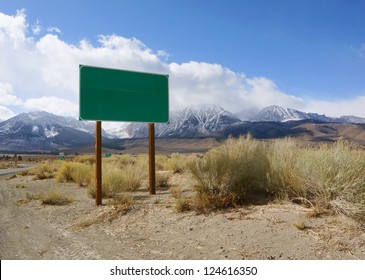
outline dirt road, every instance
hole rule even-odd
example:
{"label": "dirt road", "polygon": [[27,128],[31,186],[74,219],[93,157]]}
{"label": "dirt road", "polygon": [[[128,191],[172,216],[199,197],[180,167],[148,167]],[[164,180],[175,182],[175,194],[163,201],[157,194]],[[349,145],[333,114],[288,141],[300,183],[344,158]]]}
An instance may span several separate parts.
{"label": "dirt road", "polygon": [[17,168],[1,169],[0,170],[0,176],[11,174],[17,173],[20,172],[26,171],[30,169],[32,165],[29,165],[29,166]]}
{"label": "dirt road", "polygon": [[[347,218],[336,216],[324,216],[317,218],[309,218],[307,214],[310,210],[298,205],[287,203],[244,207],[208,215],[198,215],[194,212],[176,213],[173,206],[173,199],[167,189],[159,190],[156,196],[151,196],[144,190],[139,190],[135,195],[135,205],[127,212],[118,212],[117,206],[95,206],[94,200],[89,197],[86,189],[70,183],[57,183],[52,179],[33,181],[31,176],[21,176],[8,180],[9,176],[0,176],[0,259],[7,259],[365,259],[365,232],[355,223]],[[37,197],[52,190],[56,190],[74,199],[71,204],[61,206],[43,205]],[[190,179],[178,174],[171,178],[171,184],[186,184]]]}

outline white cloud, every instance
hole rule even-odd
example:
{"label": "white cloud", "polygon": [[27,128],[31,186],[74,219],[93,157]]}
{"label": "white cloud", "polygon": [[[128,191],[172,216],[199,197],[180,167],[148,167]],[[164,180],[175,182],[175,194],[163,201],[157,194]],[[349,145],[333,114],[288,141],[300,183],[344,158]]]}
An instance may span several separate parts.
{"label": "white cloud", "polygon": [[57,27],[55,27],[51,26],[47,28],[47,32],[53,33],[57,33],[62,34],[62,31]]}
{"label": "white cloud", "polygon": [[0,12],[0,44],[6,40],[9,39],[13,42],[13,46],[16,48],[19,43],[25,41],[26,37],[25,34],[28,27],[26,20],[25,10],[18,10],[16,15],[15,16],[11,16],[4,14]]}
{"label": "white cloud", "polygon": [[78,116],[79,65],[81,64],[148,72],[165,73],[170,75],[170,110],[181,109],[189,105],[208,103],[219,105],[233,112],[237,112],[250,107],[262,107],[274,104],[299,109],[307,109],[318,113],[345,114],[357,114],[361,116],[365,116],[364,112],[357,109],[363,100],[362,98],[335,103],[312,100],[304,100],[281,91],[275,82],[265,77],[248,77],[242,73],[237,73],[218,64],[191,61],[186,63],[165,62],[169,55],[163,50],[154,51],[150,49],[141,41],[135,38],[126,38],[116,35],[99,35],[97,44],[92,44],[86,39],[80,41],[79,45],[73,45],[60,39],[57,34],[61,32],[58,28],[48,28],[47,33],[36,38],[26,35],[30,33],[24,10],[13,16],[6,15],[0,12],[0,70],[1,74],[0,99],[3,113],[11,115],[13,108],[9,106],[17,105],[18,110],[45,110],[56,114]]}
{"label": "white cloud", "polygon": [[23,101],[12,94],[12,86],[9,84],[0,82],[0,104],[5,105],[20,105],[24,102]]}
{"label": "white cloud", "polygon": [[164,50],[158,50],[156,54],[157,54],[158,57],[164,59],[166,61],[172,56],[167,52]]}
{"label": "white cloud", "polygon": [[257,78],[247,79],[247,84],[249,85],[248,96],[248,101],[255,105],[254,107],[263,107],[273,105],[273,104],[285,107],[292,108],[300,108],[304,106],[304,101],[300,98],[290,95],[286,94],[278,89],[277,85],[273,81],[268,79],[264,77],[259,77]]}
{"label": "white cloud", "polygon": [[46,96],[48,97],[35,98],[31,98],[26,100],[24,106],[26,108],[32,111],[45,111],[58,115],[66,116],[70,116],[71,115],[76,116],[78,111],[78,105],[67,100],[58,97],[52,96]]}
{"label": "white cloud", "polygon": [[356,116],[365,117],[364,111],[365,105],[365,96],[359,96],[353,99],[347,100],[328,101],[314,100],[308,101],[306,106],[304,107],[305,111],[310,112],[319,112],[322,114],[326,114],[327,116],[338,117],[346,115],[351,115]]}
{"label": "white cloud", "polygon": [[219,105],[233,112],[237,112],[247,108],[256,107],[260,108],[274,104],[286,107],[299,107],[303,105],[303,100],[286,94],[280,91],[274,82],[264,77],[248,79],[243,73],[236,73],[227,68],[225,68],[218,64],[192,62],[180,64],[172,63],[169,66],[171,73],[171,88],[174,93],[171,97],[174,104],[178,104],[181,108],[193,104],[210,103]]}
{"label": "white cloud", "polygon": [[3,121],[8,119],[16,115],[14,112],[9,109],[5,107],[0,105],[0,121]]}
{"label": "white cloud", "polygon": [[244,80],[244,75],[235,73],[228,69],[216,64],[211,64],[191,61],[191,62],[182,64],[172,63],[168,65],[168,67],[170,74],[170,88],[171,93],[170,98],[173,108],[181,109],[189,105],[206,103],[217,104],[229,110],[237,110],[240,105],[240,95],[245,94],[245,89],[243,84]]}
{"label": "white cloud", "polygon": [[42,29],[41,24],[40,26],[40,22],[38,19],[36,22],[32,27],[32,31],[34,35],[39,35],[41,33]]}

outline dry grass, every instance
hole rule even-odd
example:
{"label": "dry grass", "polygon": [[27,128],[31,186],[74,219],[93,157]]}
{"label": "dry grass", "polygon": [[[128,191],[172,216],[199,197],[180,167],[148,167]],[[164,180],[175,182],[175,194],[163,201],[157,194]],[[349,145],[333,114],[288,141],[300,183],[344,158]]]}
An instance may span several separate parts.
{"label": "dry grass", "polygon": [[182,196],[182,190],[180,186],[173,186],[169,188],[170,195],[174,198],[178,198]]}
{"label": "dry grass", "polygon": [[71,161],[75,162],[91,165],[95,164],[96,160],[95,161],[95,156],[93,155],[81,155],[77,156]]}
{"label": "dry grass", "polygon": [[[134,191],[141,187],[143,181],[147,175],[147,165],[143,163],[139,164],[128,164],[121,167],[117,167],[110,163],[103,165],[102,174],[102,196],[111,198],[114,197],[119,193],[130,191]],[[96,197],[94,184],[89,184],[89,193],[92,197]]]}
{"label": "dry grass", "polygon": [[182,173],[186,168],[186,156],[178,153],[173,153],[167,160],[165,166],[166,170],[170,170],[174,172],[172,173]]}
{"label": "dry grass", "polygon": [[21,189],[25,188],[25,185],[23,184],[18,184],[17,183],[16,188]]}
{"label": "dry grass", "polygon": [[[194,199],[190,199],[190,209],[194,208],[199,212],[209,211],[220,208],[230,207],[243,203],[256,203],[258,198],[266,201],[274,199],[279,200],[287,200],[301,204],[312,209],[308,215],[315,217],[328,213],[342,214],[358,220],[365,223],[365,152],[352,144],[342,140],[330,145],[322,145],[315,147],[301,147],[292,139],[281,139],[268,142],[255,140],[250,136],[235,139],[229,138],[223,145],[212,149],[202,156],[191,155],[187,156],[176,153],[169,156],[157,155],[156,160],[156,166],[158,171],[156,175],[156,187],[167,187],[171,174],[188,171],[195,181],[195,185],[191,186],[195,194]],[[148,168],[148,158],[145,154],[140,156],[118,155],[103,159],[102,189],[104,197],[115,198],[118,194],[139,189],[146,183]],[[27,173],[38,179],[51,178],[56,175],[57,182],[75,182],[82,186],[88,185],[91,196],[95,197],[94,178],[94,158],[90,156],[78,156],[72,161],[63,162],[57,161],[51,161],[39,164]],[[181,190],[170,188],[171,195],[176,198],[181,198]]]}
{"label": "dry grass", "polygon": [[198,202],[200,203],[199,207],[208,208],[219,208],[231,206],[238,202],[245,202],[250,201],[251,197],[256,193],[264,190],[267,184],[267,175],[269,171],[269,162],[265,150],[265,143],[257,141],[250,136],[242,137],[237,140],[232,138],[227,140],[225,144],[206,153],[202,159],[196,159],[189,162],[188,166],[194,178],[197,182],[195,189],[197,193]]}
{"label": "dry grass", "polygon": [[260,193],[268,198],[273,197],[277,199],[293,199],[315,209],[313,216],[330,212],[344,214],[365,223],[365,152],[349,143],[341,140],[332,145],[322,145],[318,148],[298,147],[295,141],[288,139],[275,140],[269,143],[258,141],[249,136],[236,139],[229,139],[220,147],[213,149],[206,153],[202,159],[196,159],[190,162],[188,166],[197,184],[195,188],[197,195],[196,204],[202,209],[211,209],[230,206],[242,202],[252,203],[256,193]]}
{"label": "dry grass", "polygon": [[33,200],[41,200],[42,204],[49,205],[65,205],[73,202],[75,200],[72,198],[64,195],[56,191],[50,191],[50,192],[46,194],[42,193],[26,193],[26,198],[18,201],[18,204],[21,204],[26,203]]}
{"label": "dry grass", "polygon": [[165,188],[169,186],[169,182],[168,184],[170,178],[170,174],[166,172],[160,171],[161,172],[156,172],[156,178],[155,176],[156,183],[155,181],[156,188]]}
{"label": "dry grass", "polygon": [[309,229],[311,228],[306,224],[306,222],[304,221],[300,221],[293,224],[293,225],[298,229],[302,231]]}
{"label": "dry grass", "polygon": [[110,199],[107,203],[107,205],[123,205],[129,208],[134,204],[133,197],[128,193],[122,193],[115,196],[111,201]]}
{"label": "dry grass", "polygon": [[36,193],[30,194],[32,193],[26,193],[26,200],[30,201],[33,200],[39,200],[43,198],[45,196],[41,193]]}
{"label": "dry grass", "polygon": [[130,165],[134,165],[138,160],[138,158],[127,154],[123,155],[113,155],[112,157],[106,158],[103,159],[103,163],[104,163],[116,166],[122,168],[123,166]]}
{"label": "dry grass", "polygon": [[190,199],[182,197],[180,197],[175,199],[175,210],[179,213],[180,213],[192,210],[193,209],[193,205]]}
{"label": "dry grass", "polygon": [[56,173],[59,168],[61,163],[57,161],[50,160],[50,161],[40,163],[35,166],[25,173],[21,174],[24,175],[34,175],[33,180],[42,180],[47,179],[54,178]]}
{"label": "dry grass", "polygon": [[75,200],[56,191],[50,191],[46,196],[42,196],[41,200],[42,202],[42,204],[49,205],[58,205],[56,206],[66,205],[73,202]]}
{"label": "dry grass", "polygon": [[81,221],[73,225],[71,228],[78,230],[97,224],[108,222],[111,222],[116,219],[125,214],[130,210],[134,203],[132,196],[128,194],[121,194],[111,199],[113,200],[108,201],[107,206],[100,212],[94,215],[90,218]]}
{"label": "dry grass", "polygon": [[88,185],[92,180],[93,176],[93,166],[89,164],[85,163],[75,162],[64,162],[64,163],[58,171],[56,175],[56,181],[59,182],[74,182],[82,186]]}

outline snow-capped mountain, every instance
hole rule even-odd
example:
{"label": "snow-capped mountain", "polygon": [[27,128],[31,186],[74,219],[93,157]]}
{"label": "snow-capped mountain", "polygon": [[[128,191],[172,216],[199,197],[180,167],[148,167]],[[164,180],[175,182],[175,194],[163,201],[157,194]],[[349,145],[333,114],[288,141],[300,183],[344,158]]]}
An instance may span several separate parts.
{"label": "snow-capped mountain", "polygon": [[[213,137],[220,134],[224,129],[236,123],[240,123],[241,121],[237,116],[216,105],[202,105],[198,106],[190,106],[179,112],[170,113],[170,124],[156,124],[155,129],[156,137],[185,137],[189,138],[200,137]],[[128,135],[133,138],[140,138],[147,137],[147,128],[146,124],[136,123],[132,123],[127,128]]]}
{"label": "snow-capped mountain", "polygon": [[257,113],[250,116],[249,120],[252,121],[268,121],[279,122],[294,121],[307,119],[309,118],[307,114],[297,110],[288,108],[284,108],[279,106],[274,105],[272,106],[266,107],[257,112]]}
{"label": "snow-capped mountain", "polygon": [[329,117],[325,115],[321,115],[316,113],[307,113],[297,110],[290,108],[285,108],[275,105],[265,107],[260,110],[251,109],[242,111],[236,114],[242,121],[259,122],[285,122],[290,121],[311,120],[323,122],[351,123],[359,123],[357,124],[365,123],[365,118],[358,117],[352,116],[342,116],[337,118],[333,117]]}
{"label": "snow-capped mountain", "polygon": [[[271,106],[265,107],[260,110],[256,111],[250,110],[252,111],[246,111],[246,115],[244,115],[244,111],[239,113],[239,117],[243,115],[245,117],[240,119],[253,122],[285,122],[290,121],[309,120],[313,120],[327,122],[335,121],[335,119],[324,115],[320,115],[315,113],[306,113],[295,109],[289,108],[285,108],[275,105]],[[249,112],[253,112],[250,115]]]}
{"label": "snow-capped mountain", "polygon": [[23,113],[0,123],[0,150],[15,151],[45,151],[56,150],[71,147],[75,147],[93,143],[94,142],[95,124],[86,122],[82,122],[70,117],[61,117],[45,112],[32,112],[30,113]]}
{"label": "snow-capped mountain", "polygon": [[[283,137],[297,133],[301,133],[306,130],[299,126],[305,123],[339,123],[343,124],[356,123],[361,125],[365,124],[365,119],[353,116],[345,116],[337,118],[333,118],[313,113],[305,113],[297,110],[275,106],[271,106],[258,110],[248,110],[239,114],[243,119],[216,105],[203,105],[199,106],[190,106],[179,112],[170,112],[170,124],[155,124],[155,137],[174,138],[189,138],[208,137],[223,138],[229,135],[235,136],[250,133],[256,137],[264,139],[268,138]],[[0,123],[0,151],[15,151],[20,152],[33,151],[54,151],[62,149],[75,148],[94,144],[95,123],[82,121],[69,117],[61,117],[45,112],[35,112],[31,113],[24,113]],[[104,123],[107,132],[103,131],[103,136],[111,139],[107,142],[113,145],[115,138],[144,138],[148,135],[146,123],[121,123],[116,128],[115,123],[111,127]]]}

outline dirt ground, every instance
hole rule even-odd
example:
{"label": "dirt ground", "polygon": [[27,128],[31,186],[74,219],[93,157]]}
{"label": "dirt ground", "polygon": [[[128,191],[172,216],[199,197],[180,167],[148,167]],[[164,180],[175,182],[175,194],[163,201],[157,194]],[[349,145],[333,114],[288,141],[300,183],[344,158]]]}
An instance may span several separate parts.
{"label": "dirt ground", "polygon": [[[177,213],[174,207],[174,199],[167,188],[158,190],[156,196],[150,196],[146,190],[140,190],[134,194],[135,204],[127,211],[119,211],[118,206],[106,205],[96,207],[94,201],[88,194],[87,189],[71,183],[57,183],[52,179],[34,181],[31,176],[17,176],[11,179],[12,175],[2,175],[0,181],[0,259],[26,260],[31,259],[104,259],[108,260],[121,259],[137,260],[142,259],[167,259],[171,260],[184,259],[192,260],[205,259],[285,259],[365,259],[365,230],[349,218],[329,215],[312,218],[307,214],[312,210],[293,203],[270,204],[244,207],[211,213],[207,215],[198,214],[193,211],[181,213]],[[52,190],[56,190],[75,199],[72,203],[62,206],[43,205],[38,199],[28,200],[27,196],[47,193]],[[180,185],[187,191],[187,186],[191,184],[191,180],[187,174],[175,174],[170,178],[169,185]]]}

